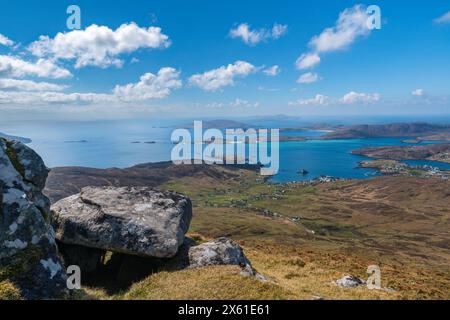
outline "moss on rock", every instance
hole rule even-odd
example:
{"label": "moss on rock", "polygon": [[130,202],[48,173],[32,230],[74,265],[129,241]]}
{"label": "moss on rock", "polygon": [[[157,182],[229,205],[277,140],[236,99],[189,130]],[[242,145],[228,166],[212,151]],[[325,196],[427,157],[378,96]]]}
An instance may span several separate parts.
{"label": "moss on rock", "polygon": [[11,163],[17,172],[25,179],[25,170],[23,166],[20,162],[19,160],[16,152],[12,146],[12,142],[7,140],[5,140],[6,146],[6,153],[9,158],[11,162]]}

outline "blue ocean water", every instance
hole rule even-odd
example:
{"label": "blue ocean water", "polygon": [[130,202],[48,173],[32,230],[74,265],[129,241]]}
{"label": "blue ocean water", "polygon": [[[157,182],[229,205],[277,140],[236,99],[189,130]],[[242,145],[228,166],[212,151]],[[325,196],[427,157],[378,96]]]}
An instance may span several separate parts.
{"label": "blue ocean water", "polygon": [[[113,121],[16,121],[0,122],[0,132],[31,138],[30,146],[40,154],[48,167],[67,166],[81,166],[101,168],[117,167],[122,168],[142,163],[165,161],[170,160],[171,151],[174,145],[169,140],[176,123],[172,121],[128,120]],[[311,140],[303,142],[280,142],[280,169],[278,174],[272,178],[272,182],[282,182],[308,180],[324,175],[345,178],[365,178],[376,175],[375,170],[357,168],[358,162],[367,158],[351,154],[351,150],[373,146],[407,145],[401,141],[406,138],[371,138],[365,139],[330,140]],[[283,134],[290,136],[305,136],[314,139],[326,132],[320,131],[290,131]],[[423,161],[407,161],[414,165],[430,164],[437,167],[450,169],[450,165],[437,162]],[[304,176],[297,174],[302,168],[310,173]]]}

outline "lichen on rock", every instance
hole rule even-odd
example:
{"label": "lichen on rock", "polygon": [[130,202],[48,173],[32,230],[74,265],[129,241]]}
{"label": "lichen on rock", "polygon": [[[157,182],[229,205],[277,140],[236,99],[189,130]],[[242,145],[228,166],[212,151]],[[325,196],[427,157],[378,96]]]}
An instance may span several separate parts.
{"label": "lichen on rock", "polygon": [[[42,190],[45,186],[48,170],[40,157],[31,149],[19,142],[0,139],[0,281],[8,281],[14,284],[20,291],[23,298],[28,299],[47,299],[62,298],[67,296],[66,279],[65,271],[57,249],[53,229],[45,219],[45,213],[50,212],[50,204],[48,198],[43,195]],[[40,263],[47,260],[47,265]]]}

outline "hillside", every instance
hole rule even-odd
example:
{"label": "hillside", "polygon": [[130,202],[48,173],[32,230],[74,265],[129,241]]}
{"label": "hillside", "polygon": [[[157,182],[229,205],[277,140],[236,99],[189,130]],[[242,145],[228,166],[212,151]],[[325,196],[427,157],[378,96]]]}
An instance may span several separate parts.
{"label": "hillside", "polygon": [[186,177],[195,177],[199,178],[210,177],[214,177],[224,179],[230,179],[238,177],[238,168],[247,168],[255,170],[260,168],[255,166],[242,165],[228,166],[226,171],[221,170],[219,166],[200,165],[190,166],[179,166],[175,165],[171,162],[161,162],[159,163],[151,163],[138,165],[124,169],[115,168],[103,169],[80,167],[61,167],[51,169],[44,192],[53,203],[70,195],[78,193],[83,187],[90,186],[145,186],[156,187],[174,179]]}
{"label": "hillside", "polygon": [[[107,184],[116,183],[142,184],[150,181],[157,170],[167,171],[167,178],[159,180],[161,188],[177,191],[188,195],[192,200],[194,213],[189,234],[200,242],[221,236],[231,237],[241,245],[257,270],[271,280],[264,285],[256,280],[248,279],[243,281],[231,267],[214,267],[205,269],[153,274],[123,291],[109,290],[107,284],[93,284],[85,290],[90,298],[114,299],[160,299],[164,298],[191,299],[209,298],[214,299],[273,299],[413,299],[450,298],[448,291],[450,283],[450,242],[449,181],[429,178],[399,177],[384,177],[368,180],[310,184],[306,183],[275,185],[263,182],[254,170],[231,168],[220,166],[180,166],[175,169],[165,164],[160,168],[146,169],[149,173],[146,178],[125,180],[116,171],[103,171],[110,175],[103,178],[99,171],[86,172],[79,168],[70,175],[71,179],[79,175],[78,184],[94,182]],[[365,288],[343,289],[331,283],[349,273],[367,279],[366,268],[372,264],[380,265],[382,273],[382,291],[372,291]],[[46,186],[59,185],[59,194],[70,194],[73,186],[63,183],[66,169],[54,169]],[[173,286],[182,279],[183,285]]]}

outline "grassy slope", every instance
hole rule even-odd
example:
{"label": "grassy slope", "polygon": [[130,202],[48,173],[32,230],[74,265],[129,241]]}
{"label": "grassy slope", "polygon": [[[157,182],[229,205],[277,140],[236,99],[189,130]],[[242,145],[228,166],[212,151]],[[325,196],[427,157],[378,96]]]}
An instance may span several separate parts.
{"label": "grassy slope", "polygon": [[[238,175],[229,175],[226,181],[215,176],[196,175],[174,179],[164,183],[162,187],[187,194],[192,198],[194,206],[194,216],[189,233],[201,238],[208,239],[220,236],[228,236],[240,243],[257,270],[271,279],[267,284],[239,276],[237,269],[230,267],[218,267],[169,273],[165,272],[155,274],[134,285],[127,291],[111,296],[97,289],[86,290],[95,297],[121,299],[311,299],[319,297],[331,299],[411,299],[450,298],[450,272],[449,181],[403,177],[384,177],[371,180],[339,182],[314,186],[292,185],[272,185],[262,182],[253,171],[240,170]],[[353,289],[340,289],[331,282],[347,274],[353,274],[367,279],[366,270],[371,263],[381,266],[383,287],[396,290],[371,291],[364,287]],[[269,210],[273,215],[264,217],[263,210]],[[291,217],[301,217],[298,221]]]}

